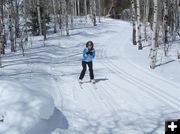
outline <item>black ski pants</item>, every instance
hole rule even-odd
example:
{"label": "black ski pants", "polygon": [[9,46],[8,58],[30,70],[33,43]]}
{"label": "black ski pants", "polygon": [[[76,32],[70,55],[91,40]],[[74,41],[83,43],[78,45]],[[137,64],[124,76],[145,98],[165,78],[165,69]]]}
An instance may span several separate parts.
{"label": "black ski pants", "polygon": [[79,78],[80,79],[82,80],[83,79],[87,69],[86,65],[88,65],[89,70],[90,74],[90,79],[94,79],[93,66],[93,62],[91,61],[92,62],[88,62],[82,61],[82,66],[83,68]]}

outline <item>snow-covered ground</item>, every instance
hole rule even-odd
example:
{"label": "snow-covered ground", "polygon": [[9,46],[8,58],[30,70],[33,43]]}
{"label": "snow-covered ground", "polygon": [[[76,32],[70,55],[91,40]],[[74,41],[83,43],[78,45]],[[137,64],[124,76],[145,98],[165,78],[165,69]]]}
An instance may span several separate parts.
{"label": "snow-covered ground", "polygon": [[[107,19],[103,19],[103,22],[96,27],[92,27],[81,29],[77,29],[70,32],[72,36],[66,37],[60,37],[60,33],[49,35],[47,41],[44,42],[41,37],[33,37],[32,46],[27,46],[25,54],[27,56],[22,56],[20,51],[14,54],[7,53],[2,60],[3,66],[0,70],[0,119],[4,120],[0,124],[0,133],[3,134],[125,134],[160,134],[164,133],[164,120],[171,118],[180,118],[180,83],[180,64],[176,57],[173,48],[166,60],[162,60],[161,65],[154,70],[150,70],[148,64],[148,57],[149,47],[145,47],[143,51],[137,51],[137,47],[131,45],[131,26],[129,23],[117,20]],[[87,82],[80,87],[77,80],[81,69],[81,53],[83,48],[88,40],[94,41],[96,52],[96,58],[94,62],[94,68],[96,81],[95,85]],[[89,77],[88,73],[83,81],[88,81]]]}

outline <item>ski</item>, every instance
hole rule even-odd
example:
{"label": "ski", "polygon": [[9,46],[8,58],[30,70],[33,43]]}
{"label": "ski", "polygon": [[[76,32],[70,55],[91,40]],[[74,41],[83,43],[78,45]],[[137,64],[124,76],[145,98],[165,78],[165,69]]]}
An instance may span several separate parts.
{"label": "ski", "polygon": [[78,82],[81,89],[83,89],[82,85],[83,83],[82,82]]}
{"label": "ski", "polygon": [[78,82],[80,88],[83,89],[83,86],[82,88],[83,81],[79,79]]}
{"label": "ski", "polygon": [[93,81],[85,81],[83,82],[78,82],[81,89],[83,89],[83,86],[82,85],[86,83],[88,83],[92,84],[93,88],[96,90],[97,89],[96,84],[96,82],[95,81],[91,82]]}

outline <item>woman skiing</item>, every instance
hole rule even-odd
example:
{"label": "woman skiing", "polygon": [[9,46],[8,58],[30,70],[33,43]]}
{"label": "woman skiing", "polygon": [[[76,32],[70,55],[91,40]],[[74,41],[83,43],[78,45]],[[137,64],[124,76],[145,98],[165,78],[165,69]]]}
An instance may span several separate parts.
{"label": "woman skiing", "polygon": [[86,72],[86,66],[88,65],[89,70],[90,74],[90,81],[93,83],[95,83],[93,69],[93,60],[95,57],[95,52],[94,45],[92,41],[88,41],[86,44],[86,48],[83,49],[82,62],[82,66],[83,68],[81,73],[79,77],[79,82],[82,83],[82,79],[83,79]]}

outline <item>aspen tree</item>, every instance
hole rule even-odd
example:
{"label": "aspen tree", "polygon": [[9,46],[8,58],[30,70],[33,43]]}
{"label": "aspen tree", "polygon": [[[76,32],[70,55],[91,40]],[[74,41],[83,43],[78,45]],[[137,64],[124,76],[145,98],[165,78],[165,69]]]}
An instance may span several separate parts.
{"label": "aspen tree", "polygon": [[158,0],[153,0],[154,4],[154,12],[153,25],[152,40],[152,46],[150,52],[151,50],[150,55],[150,68],[154,69],[155,67],[156,62],[157,50],[156,51],[157,47],[157,37],[158,39],[157,35],[158,37],[157,30],[158,16]]}
{"label": "aspen tree", "polygon": [[57,16],[56,11],[55,0],[52,0],[53,11],[53,15],[54,27],[54,33],[58,32],[57,31]]}
{"label": "aspen tree", "polygon": [[80,2],[81,1],[77,0],[77,16],[80,16]]}
{"label": "aspen tree", "polygon": [[73,29],[73,18],[74,12],[73,8],[74,8],[73,4],[73,0],[70,0],[70,5],[71,9],[70,7],[71,15],[71,29]]}
{"label": "aspen tree", "polygon": [[132,12],[132,19],[133,27],[133,31],[132,35],[133,45],[134,45],[138,44],[136,42],[136,27],[135,14],[136,14],[135,7],[135,1],[133,0],[131,0]]}
{"label": "aspen tree", "polygon": [[168,0],[164,0],[163,3],[164,8],[164,12],[163,15],[164,13],[163,20],[163,31],[164,37],[163,35],[164,40],[163,38],[164,42],[164,52],[166,57],[167,53],[168,49],[167,51],[168,47],[168,9],[167,4],[168,6]]}
{"label": "aspen tree", "polygon": [[8,13],[9,27],[9,35],[10,33],[9,39],[11,43],[11,52],[15,52],[16,51],[15,40],[14,35],[13,22],[12,13],[13,5],[12,0],[8,0]]}
{"label": "aspen tree", "polygon": [[6,38],[5,35],[5,31],[4,16],[4,7],[5,1],[3,0],[1,0],[0,5],[0,12],[1,16],[0,25],[0,32],[1,40],[0,38],[1,46],[1,54],[5,54],[5,42]]}
{"label": "aspen tree", "polygon": [[84,15],[87,16],[87,0],[84,0]]}
{"label": "aspen tree", "polygon": [[149,14],[149,9],[150,7],[149,2],[150,4],[149,0],[144,0],[145,4],[144,5],[144,36],[146,43],[148,41],[147,36],[147,26]]}
{"label": "aspen tree", "polygon": [[98,11],[99,19],[99,24],[101,21],[101,0],[98,0],[98,9],[99,7]]}
{"label": "aspen tree", "polygon": [[140,7],[140,0],[136,0],[137,4],[136,6],[137,10],[137,39],[136,40],[138,45],[138,49],[141,50],[142,48],[142,46],[141,37],[142,39],[141,34],[141,22],[140,18],[141,20]]}
{"label": "aspen tree", "polygon": [[68,11],[69,7],[68,9],[69,4],[69,0],[65,0],[65,8],[66,6],[65,10],[65,14],[66,28],[66,35],[69,36],[69,21],[68,18],[69,20],[68,15]]}
{"label": "aspen tree", "polygon": [[39,31],[39,35],[42,35],[42,28],[41,21],[42,23],[41,19],[40,6],[40,0],[37,0],[37,9],[38,17]]}

